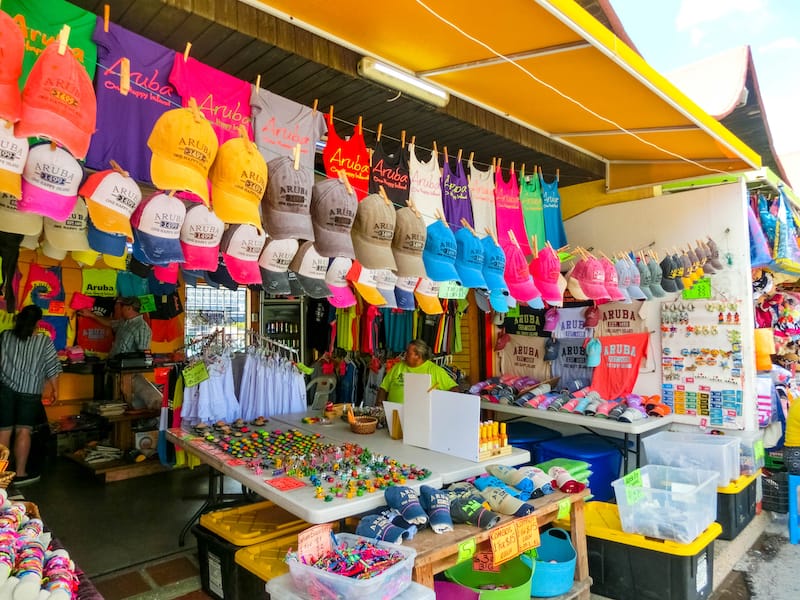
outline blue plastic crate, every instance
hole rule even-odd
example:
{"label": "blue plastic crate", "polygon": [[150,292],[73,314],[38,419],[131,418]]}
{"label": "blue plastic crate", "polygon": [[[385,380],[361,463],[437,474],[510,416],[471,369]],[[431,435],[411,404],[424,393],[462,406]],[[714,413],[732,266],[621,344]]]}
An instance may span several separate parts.
{"label": "blue plastic crate", "polygon": [[557,458],[568,458],[580,460],[590,463],[592,474],[589,478],[589,484],[594,500],[604,501],[613,500],[615,496],[611,483],[619,477],[622,460],[622,441],[592,434],[580,434],[542,442],[538,444],[538,451],[541,457],[541,462]]}
{"label": "blue plastic crate", "polygon": [[523,449],[528,450],[531,457],[529,464],[534,464],[542,462],[539,449],[539,444],[545,441],[560,438],[562,434],[555,430],[527,421],[512,421],[507,423],[507,433],[509,445]]}

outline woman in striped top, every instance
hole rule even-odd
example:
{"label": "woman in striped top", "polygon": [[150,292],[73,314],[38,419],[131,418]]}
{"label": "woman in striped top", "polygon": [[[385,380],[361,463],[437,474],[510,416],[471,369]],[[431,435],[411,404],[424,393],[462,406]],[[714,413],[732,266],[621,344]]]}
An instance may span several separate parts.
{"label": "woman in striped top", "polygon": [[31,445],[31,433],[34,426],[38,424],[43,408],[41,403],[44,392],[53,402],[57,400],[57,379],[62,370],[54,345],[50,337],[36,332],[37,323],[42,317],[42,310],[35,305],[25,306],[16,316],[13,329],[0,334],[0,444],[10,447],[12,431],[15,435],[13,451],[16,469],[15,485],[19,486],[35,482],[39,477],[27,474],[27,462]]}

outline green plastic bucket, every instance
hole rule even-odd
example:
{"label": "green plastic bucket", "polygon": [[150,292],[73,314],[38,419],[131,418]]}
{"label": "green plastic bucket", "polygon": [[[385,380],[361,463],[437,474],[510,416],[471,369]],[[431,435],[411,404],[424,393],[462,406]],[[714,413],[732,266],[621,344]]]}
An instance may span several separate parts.
{"label": "green plastic bucket", "polygon": [[[445,576],[451,581],[480,593],[480,600],[530,600],[531,594],[531,584],[535,562],[518,557],[500,565],[500,572],[493,572],[473,571],[473,560],[467,560],[445,571]],[[509,586],[509,589],[496,590],[482,589],[486,586],[498,585]]]}

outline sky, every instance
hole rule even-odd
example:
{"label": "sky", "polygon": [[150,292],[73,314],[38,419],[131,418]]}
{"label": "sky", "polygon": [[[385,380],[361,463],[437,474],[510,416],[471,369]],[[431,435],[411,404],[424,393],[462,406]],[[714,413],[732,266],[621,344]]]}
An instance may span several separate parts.
{"label": "sky", "polygon": [[750,45],[763,103],[775,150],[780,155],[800,151],[800,49],[800,0],[611,0],[612,5],[628,35],[644,59],[661,74],[742,45]]}

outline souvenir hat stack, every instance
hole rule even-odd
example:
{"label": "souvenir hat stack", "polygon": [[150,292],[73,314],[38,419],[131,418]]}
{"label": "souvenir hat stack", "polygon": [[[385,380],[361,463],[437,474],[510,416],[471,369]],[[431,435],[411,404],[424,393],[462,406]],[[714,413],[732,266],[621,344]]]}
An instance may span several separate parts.
{"label": "souvenir hat stack", "polygon": [[21,178],[29,151],[28,139],[17,137],[14,133],[13,122],[0,119],[0,193],[8,194],[19,200],[21,196]]}
{"label": "souvenir hat stack", "polygon": [[90,250],[88,239],[88,212],[86,204],[83,199],[79,198],[70,216],[64,222],[44,217],[44,231],[45,237],[42,247],[44,254],[54,259],[61,260],[65,258],[68,251],[85,251]]}
{"label": "souvenir hat stack", "polygon": [[581,278],[586,267],[586,262],[580,258],[566,274],[567,284],[567,288],[574,299],[578,301],[586,301],[590,299],[588,295],[583,290],[580,283]]}
{"label": "souvenir hat stack", "polygon": [[183,270],[215,270],[218,263],[219,248],[224,230],[224,223],[214,212],[203,204],[192,204],[187,207],[184,221],[180,231],[180,243],[184,257]]}
{"label": "souvenir hat stack", "polygon": [[293,160],[285,156],[273,160],[268,163],[269,176],[266,194],[261,201],[263,222],[271,238],[276,239],[294,238],[301,240],[314,240],[315,236],[310,211],[313,177],[302,168],[295,169]]}
{"label": "souvenir hat stack", "polygon": [[314,236],[315,248],[320,255],[328,257],[345,257],[351,259],[355,258],[351,232],[358,207],[358,200],[354,192],[340,179],[327,178],[315,184],[312,189],[310,210]]}
{"label": "souvenir hat stack", "polygon": [[388,269],[394,271],[397,267],[392,250],[392,241],[395,231],[396,211],[390,201],[378,194],[369,194],[359,202],[351,233],[356,259],[367,269]]}
{"label": "souvenir hat stack", "polygon": [[38,239],[43,227],[43,217],[38,214],[20,211],[17,206],[18,202],[17,198],[12,195],[4,193],[0,193],[0,231],[19,234],[26,236],[34,236]]}
{"label": "souvenir hat stack", "polygon": [[601,261],[591,256],[582,259],[583,266],[580,270],[576,269],[573,273],[573,278],[577,279],[581,289],[588,299],[600,302],[611,300],[611,296],[608,291],[605,285],[605,269]]}
{"label": "souvenir hat stack", "polygon": [[627,288],[628,296],[633,300],[646,300],[653,296],[652,295],[648,296],[643,290],[641,286],[641,275],[640,271],[629,256],[625,255],[620,261],[627,270],[629,282]]}
{"label": "souvenir hat stack", "polygon": [[262,283],[258,260],[266,241],[266,235],[262,229],[248,223],[230,225],[223,234],[220,244],[220,249],[225,266],[232,279],[238,283],[245,285]]}
{"label": "souvenir hat stack", "polygon": [[219,145],[217,137],[211,125],[198,108],[194,98],[190,98],[188,108],[178,108],[166,111],[158,119],[153,127],[147,143],[152,153],[150,172],[154,186],[162,190],[179,190],[188,191],[200,197],[207,206],[209,202],[208,174],[217,154]]}
{"label": "souvenir hat stack", "polygon": [[663,272],[659,262],[652,258],[647,258],[647,266],[650,273],[650,290],[653,296],[657,298],[666,297],[666,292],[661,284],[663,277]]}
{"label": "souvenir hat stack", "polygon": [[354,286],[363,299],[370,304],[377,306],[381,306],[385,304],[385,300],[380,292],[377,288],[377,278],[374,270],[366,269],[356,260],[352,264],[351,268],[346,277],[348,281],[352,282]]}
{"label": "souvenir hat stack", "polygon": [[619,279],[617,270],[609,258],[603,257],[602,259],[598,259],[604,270],[604,286],[607,293],[610,297],[611,301],[617,302],[624,301],[630,301],[629,296],[625,295],[620,289]]}
{"label": "souvenir hat stack", "polygon": [[427,278],[421,278],[418,283],[414,293],[415,297],[420,309],[425,313],[431,315],[443,314],[444,310],[438,296],[440,286],[440,282],[433,281]]}
{"label": "souvenir hat stack", "polygon": [[720,270],[724,269],[724,266],[720,259],[720,254],[717,243],[710,237],[707,237],[705,244],[708,250],[707,254],[708,256],[708,261],[715,270]]}
{"label": "souvenir hat stack", "polygon": [[448,226],[439,219],[427,226],[427,235],[423,255],[423,260],[427,279],[437,282],[449,281],[454,280],[459,282],[459,276],[454,264],[457,256],[457,247],[454,235]]}
{"label": "souvenir hat stack", "polygon": [[536,286],[541,293],[544,301],[551,306],[559,306],[563,305],[563,294],[566,286],[566,282],[560,272],[560,261],[557,255],[550,245],[545,245],[530,262],[529,269]]}
{"label": "souvenir hat stack", "polygon": [[668,254],[661,260],[660,265],[661,274],[660,287],[667,293],[674,293],[680,290],[679,289],[676,279],[678,274],[682,269],[682,266],[680,270],[673,261],[670,255]]}
{"label": "souvenir hat stack", "polygon": [[393,272],[387,269],[377,269],[376,274],[377,288],[380,293],[384,297],[385,303],[382,307],[391,308],[398,308],[395,292],[396,285],[398,278]]}
{"label": "souvenir hat stack", "polygon": [[262,287],[265,292],[274,295],[288,295],[292,293],[289,278],[288,269],[299,247],[298,239],[289,238],[278,240],[269,238],[265,245],[258,262],[262,278]]}
{"label": "souvenir hat stack", "polygon": [[395,287],[395,300],[398,308],[404,310],[416,310],[416,305],[414,293],[419,281],[419,277],[398,277]]}
{"label": "souvenir hat stack", "polygon": [[22,74],[25,49],[25,41],[21,30],[11,16],[5,12],[0,11],[0,54],[3,58],[0,62],[0,118],[13,124],[20,119],[21,111],[21,97],[19,89],[19,80]]}
{"label": "souvenir hat stack", "polygon": [[[638,285],[646,300],[651,300],[654,296],[651,290],[651,275],[649,267],[643,255],[636,261],[635,267],[638,275]],[[636,282],[636,276],[632,281]]]}
{"label": "souvenir hat stack", "polygon": [[685,288],[683,279],[684,275],[684,265],[679,255],[676,253],[671,256],[671,257],[675,282],[675,284],[680,292]]}
{"label": "souvenir hat stack", "polygon": [[403,207],[396,212],[395,232],[392,241],[392,249],[397,267],[397,277],[413,277],[418,278],[426,276],[423,254],[427,237],[427,231],[424,220],[415,210],[409,207]]}
{"label": "souvenir hat stack", "polygon": [[267,166],[255,143],[249,140],[246,135],[229,139],[219,147],[209,174],[212,192],[212,206],[217,217],[227,224],[249,224],[259,229],[263,229],[259,211],[259,207],[267,185]]}
{"label": "souvenir hat stack", "polygon": [[120,170],[112,169],[95,173],[89,176],[79,190],[79,194],[85,199],[89,214],[95,227],[101,231],[112,234],[125,235],[127,239],[133,239],[133,235],[130,221],[133,213],[141,202],[142,198],[141,190],[135,180],[127,172]]}
{"label": "souvenir hat stack", "polygon": [[331,261],[325,276],[325,280],[330,292],[328,299],[331,305],[337,308],[348,308],[356,304],[356,298],[347,280],[347,275],[351,268],[353,261],[349,258],[340,256],[335,258]]}
{"label": "souvenir hat stack", "polygon": [[29,137],[46,138],[63,146],[77,159],[84,159],[88,151],[91,137],[95,133],[97,107],[94,86],[87,72],[68,47],[60,48],[60,43],[54,42],[49,44],[39,56],[29,74],[22,92],[22,107],[20,119],[15,128],[17,137]]}
{"label": "souvenir hat stack", "polygon": [[510,293],[517,301],[528,304],[536,308],[543,308],[542,295],[536,286],[530,273],[529,266],[522,251],[516,243],[508,243],[503,248],[506,259],[504,276]]}
{"label": "souvenir hat stack", "polygon": [[[488,302],[491,308],[497,312],[503,313],[507,312],[509,307],[508,303],[509,293],[505,278],[505,270],[506,258],[502,249],[491,236],[486,236],[481,241],[484,254],[484,261],[482,271],[489,292],[488,297]],[[476,293],[476,299],[483,311],[488,305]]]}
{"label": "souvenir hat stack", "polygon": [[[131,217],[134,236],[133,254],[136,259],[146,264],[164,266],[174,262],[181,263],[185,261],[180,241],[181,228],[185,219],[186,211],[184,204],[180,199],[162,192],[157,192],[141,202]],[[94,224],[90,223],[90,234]]]}
{"label": "souvenir hat stack", "polygon": [[328,257],[321,256],[316,250],[312,241],[305,241],[299,248],[289,267],[295,274],[300,285],[306,294],[314,298],[324,298],[330,296],[331,292],[325,281],[329,264]]}
{"label": "souvenir hat stack", "polygon": [[479,238],[467,227],[461,227],[454,235],[456,240],[457,252],[455,267],[462,286],[479,289],[487,289],[487,283],[483,275],[484,255],[483,246]]}
{"label": "souvenir hat stack", "polygon": [[60,221],[64,221],[73,212],[83,174],[83,170],[79,162],[68,152],[62,148],[44,142],[30,148],[22,176],[21,197],[17,205],[19,210],[34,213]]}

